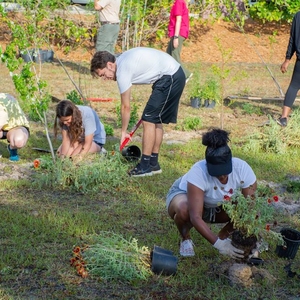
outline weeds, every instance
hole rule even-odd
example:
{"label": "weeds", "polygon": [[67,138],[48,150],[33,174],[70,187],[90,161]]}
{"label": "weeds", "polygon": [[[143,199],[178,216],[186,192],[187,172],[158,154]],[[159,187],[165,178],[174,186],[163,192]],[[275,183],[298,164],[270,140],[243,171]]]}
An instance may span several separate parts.
{"label": "weeds", "polygon": [[200,130],[202,127],[202,122],[201,118],[197,117],[187,117],[183,120],[182,125],[177,125],[176,128],[178,130],[189,131]]}
{"label": "weeds", "polygon": [[72,159],[69,158],[59,159],[55,162],[51,161],[48,156],[45,156],[40,159],[40,164],[34,178],[34,184],[40,188],[44,187],[60,189],[64,190],[68,189],[83,193],[104,191],[118,192],[121,186],[125,185],[128,181],[129,177],[126,172],[127,168],[126,164],[123,163],[121,154],[117,151],[113,150],[108,152],[106,156],[95,154],[88,154],[83,160],[77,161],[76,158]]}
{"label": "weeds", "polygon": [[[152,273],[150,267],[150,251],[146,246],[139,247],[137,239],[133,238],[127,240],[120,235],[113,232],[102,232],[98,234],[86,238],[91,242],[82,249],[76,246],[73,257],[73,265],[77,267],[80,260],[77,258],[81,258],[82,263],[90,275],[95,277],[99,277],[103,280],[123,280],[131,282],[138,279],[143,280],[147,279]],[[81,268],[80,270],[83,276],[87,275]]]}

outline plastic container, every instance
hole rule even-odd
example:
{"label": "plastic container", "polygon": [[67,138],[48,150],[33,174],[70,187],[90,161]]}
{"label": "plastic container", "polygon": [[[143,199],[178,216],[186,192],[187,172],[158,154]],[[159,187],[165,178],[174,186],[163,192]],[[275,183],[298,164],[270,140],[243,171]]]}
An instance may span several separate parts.
{"label": "plastic container", "polygon": [[39,49],[36,53],[34,57],[34,61],[37,63],[52,62],[53,62],[54,52],[51,50],[45,50]]}
{"label": "plastic container", "polygon": [[195,108],[199,109],[201,105],[201,100],[197,97],[192,98],[190,99],[191,103],[191,105],[194,109]]}
{"label": "plastic container", "polygon": [[276,247],[276,252],[278,256],[283,258],[294,259],[296,255],[299,248],[300,242],[300,232],[296,230],[289,228],[284,228],[279,232],[281,233],[286,244],[287,245],[281,246],[282,245]]}
{"label": "plastic container", "polygon": [[24,61],[24,62],[28,63],[29,62],[34,62],[34,58],[33,54],[34,50],[30,50],[28,51],[27,51],[22,54],[21,55],[21,56]]}
{"label": "plastic container", "polygon": [[122,154],[124,158],[128,161],[135,161],[140,159],[141,155],[141,151],[139,147],[135,145],[131,145],[131,146],[123,148],[122,150]]}
{"label": "plastic container", "polygon": [[21,56],[26,63],[31,61],[36,63],[53,62],[54,54],[55,53],[51,50],[47,50],[37,49],[39,50],[34,49],[30,49],[30,50],[24,52]]}
{"label": "plastic container", "polygon": [[154,274],[170,276],[170,275],[174,275],[176,273],[177,269],[178,258],[172,255],[165,253],[161,251],[157,251],[154,249],[151,254],[151,269]]}
{"label": "plastic container", "polygon": [[173,255],[173,251],[165,249],[161,247],[155,245],[153,251],[156,252],[164,254]]}

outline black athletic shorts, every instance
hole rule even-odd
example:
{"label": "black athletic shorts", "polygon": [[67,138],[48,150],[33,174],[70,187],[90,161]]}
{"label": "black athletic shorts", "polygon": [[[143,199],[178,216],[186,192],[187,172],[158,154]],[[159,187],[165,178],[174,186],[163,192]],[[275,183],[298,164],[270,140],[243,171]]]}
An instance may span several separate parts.
{"label": "black athletic shorts", "polygon": [[185,86],[186,77],[181,67],[179,67],[178,71],[173,75],[165,75],[155,82],[152,87],[152,93],[147,103],[142,116],[142,120],[152,123],[162,123],[166,124],[171,123],[176,123],[178,111],[179,101]]}

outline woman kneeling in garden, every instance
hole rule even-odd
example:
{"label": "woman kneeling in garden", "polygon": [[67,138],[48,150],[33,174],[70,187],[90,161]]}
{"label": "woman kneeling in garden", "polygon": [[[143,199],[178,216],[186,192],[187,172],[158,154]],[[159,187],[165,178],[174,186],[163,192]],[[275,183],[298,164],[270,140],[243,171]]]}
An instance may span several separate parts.
{"label": "woman kneeling in garden", "polygon": [[56,138],[58,131],[58,126],[61,130],[62,138],[62,143],[56,152],[59,157],[71,157],[77,155],[83,155],[89,153],[95,153],[105,151],[103,147],[106,140],[106,135],[104,127],[95,111],[91,107],[87,106],[76,105],[72,102],[68,100],[62,100],[57,105],[54,126],[54,133]]}
{"label": "woman kneeling in garden", "polygon": [[[190,236],[190,229],[193,227],[222,254],[237,258],[243,258],[243,251],[234,247],[228,237],[233,230],[233,226],[227,214],[220,205],[227,197],[231,197],[237,189],[241,189],[242,194],[246,197],[255,193],[257,186],[256,177],[251,167],[244,161],[238,158],[232,158],[232,153],[227,143],[229,142],[228,132],[220,129],[213,129],[202,136],[202,144],[206,146],[205,159],[197,162],[192,167],[186,174],[175,181],[169,191],[167,195],[166,203],[169,215],[174,221],[181,235],[182,239],[180,246],[180,254],[183,256],[194,256],[193,243]],[[213,233],[207,223],[227,223],[220,231],[217,236]]]}

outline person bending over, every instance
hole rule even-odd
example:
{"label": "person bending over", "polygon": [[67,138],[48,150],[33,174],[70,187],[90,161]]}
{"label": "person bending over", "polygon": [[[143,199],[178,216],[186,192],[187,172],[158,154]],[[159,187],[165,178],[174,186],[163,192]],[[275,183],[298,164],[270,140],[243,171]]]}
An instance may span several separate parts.
{"label": "person bending over", "polygon": [[57,151],[57,155],[60,157],[72,157],[76,155],[82,156],[88,153],[95,153],[103,151],[103,147],[106,141],[106,135],[104,127],[97,114],[92,108],[88,106],[76,105],[72,102],[68,100],[61,100],[56,107],[56,113],[54,125],[54,133],[56,138],[60,128],[62,136],[62,142]]}
{"label": "person bending over", "polygon": [[19,161],[19,156],[17,150],[23,148],[26,144],[28,140],[30,134],[29,129],[29,123],[17,100],[11,95],[6,93],[0,93],[0,139],[6,139],[8,142],[7,148],[9,152],[9,160],[13,162]]}
{"label": "person bending over", "polygon": [[[194,245],[191,239],[190,231],[193,227],[215,248],[222,254],[237,258],[243,258],[243,251],[234,247],[231,243],[229,236],[234,230],[233,225],[229,217],[223,209],[221,204],[227,196],[231,197],[237,189],[241,189],[242,193],[246,197],[255,193],[257,186],[256,177],[250,166],[244,161],[238,158],[232,157],[231,150],[228,145],[229,139],[229,133],[220,129],[212,129],[203,135],[202,140],[202,144],[206,146],[205,159],[195,163],[187,173],[175,181],[167,194],[166,201],[167,210],[170,217],[174,220],[182,239],[180,246],[180,255],[185,256],[194,256]],[[217,235],[211,231],[208,223],[226,223]]]}
{"label": "person bending over", "polygon": [[121,98],[121,109],[122,127],[120,145],[127,138],[131,138],[127,131],[131,113],[130,106],[132,85],[145,84],[152,84],[152,91],[147,102],[142,115],[143,132],[142,143],[142,156],[140,161],[135,168],[129,171],[129,175],[134,177],[145,176],[150,176],[154,174],[158,174],[162,172],[158,160],[159,153],[163,138],[163,124],[176,123],[178,111],[179,101],[184,88],[186,79],[183,69],[176,60],[166,53],[155,49],[143,47],[137,47],[126,51],[117,57],[106,51],[100,51],[94,54],[91,63],[91,74],[95,77],[99,77],[108,80],[117,81]]}

